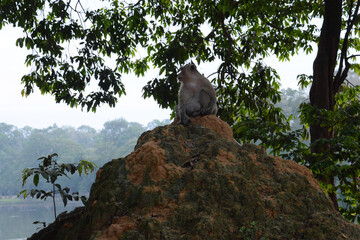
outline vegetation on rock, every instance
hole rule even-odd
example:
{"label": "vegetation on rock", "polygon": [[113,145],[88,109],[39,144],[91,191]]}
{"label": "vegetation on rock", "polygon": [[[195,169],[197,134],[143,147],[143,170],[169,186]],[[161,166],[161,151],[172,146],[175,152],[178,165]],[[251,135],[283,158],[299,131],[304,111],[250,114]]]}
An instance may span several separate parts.
{"label": "vegetation on rock", "polygon": [[[97,167],[94,163],[83,160],[76,164],[69,163],[65,164],[59,164],[57,161],[58,154],[54,153],[53,154],[37,159],[41,161],[37,168],[25,168],[22,172],[22,187],[26,184],[28,178],[33,177],[33,182],[36,188],[29,190],[22,190],[18,195],[18,197],[22,195],[25,199],[28,196],[35,197],[38,199],[46,200],[48,197],[52,198],[53,204],[54,216],[56,220],[57,215],[56,208],[56,203],[55,198],[57,193],[59,194],[63,202],[64,206],[66,206],[68,201],[78,201],[81,199],[84,204],[86,201],[86,196],[79,196],[79,192],[70,192],[70,187],[62,187],[58,182],[58,178],[64,177],[71,178],[68,176],[69,172],[72,176],[77,171],[80,177],[83,172],[86,175],[93,172]],[[50,184],[52,190],[48,191],[43,189],[37,189],[40,179],[41,178],[46,184]]]}
{"label": "vegetation on rock", "polygon": [[[31,239],[178,239],[298,239],[360,239],[360,227],[348,222],[335,209],[331,201],[307,168],[292,161],[269,156],[262,147],[251,145],[241,145],[230,139],[223,138],[208,128],[193,124],[187,127],[171,124],[146,132],[140,137],[133,152],[124,158],[115,159],[103,166],[98,172],[86,206],[58,219],[48,227],[33,235]],[[203,121],[218,124],[214,116],[205,116]]]}

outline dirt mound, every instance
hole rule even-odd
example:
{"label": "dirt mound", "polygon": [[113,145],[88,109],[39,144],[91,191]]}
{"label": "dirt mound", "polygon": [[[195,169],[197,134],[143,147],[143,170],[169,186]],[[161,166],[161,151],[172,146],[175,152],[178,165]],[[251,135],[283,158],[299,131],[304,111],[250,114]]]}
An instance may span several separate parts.
{"label": "dirt mound", "polygon": [[250,239],[360,239],[360,231],[359,227],[346,221],[334,209],[331,202],[307,168],[290,161],[267,155],[262,148],[252,145],[238,145],[232,138],[230,127],[215,116],[192,118],[193,124],[187,127],[175,124],[159,127],[142,135],[132,153],[124,158],[113,160],[105,165],[98,171],[96,180],[92,187],[89,199],[85,207],[77,209],[73,213],[63,215],[47,228],[34,235],[31,239],[115,239]]}

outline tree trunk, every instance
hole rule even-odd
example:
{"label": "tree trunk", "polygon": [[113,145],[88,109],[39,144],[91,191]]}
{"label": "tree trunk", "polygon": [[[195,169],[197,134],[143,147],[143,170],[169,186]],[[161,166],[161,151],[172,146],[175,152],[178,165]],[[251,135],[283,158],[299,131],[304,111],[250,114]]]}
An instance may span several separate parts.
{"label": "tree trunk", "polygon": [[[333,84],[334,84],[334,74],[341,30],[342,4],[342,0],[325,0],[325,6],[324,19],[321,31],[318,47],[318,52],[313,65],[313,81],[310,93],[310,104],[320,109],[324,109],[332,111],[334,108],[335,103],[334,96],[335,96]],[[333,133],[331,129],[327,127],[322,127],[312,124],[310,128],[311,143],[313,143],[317,140],[322,138],[329,139],[333,137]],[[325,153],[329,150],[329,146],[318,146],[316,147],[312,147],[311,151],[314,153]],[[326,184],[330,184],[334,185],[334,177],[332,176],[325,178],[325,176],[318,176],[320,180]],[[330,193],[330,196],[336,208],[338,208],[336,193]]]}

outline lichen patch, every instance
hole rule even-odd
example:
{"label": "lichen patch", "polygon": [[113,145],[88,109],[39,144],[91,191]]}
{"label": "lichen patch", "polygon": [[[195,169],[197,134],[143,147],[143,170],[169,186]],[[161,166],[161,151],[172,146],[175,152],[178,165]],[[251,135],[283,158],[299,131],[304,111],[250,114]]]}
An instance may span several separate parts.
{"label": "lichen patch", "polygon": [[144,178],[146,172],[149,171],[149,176],[151,180],[156,182],[167,177],[165,168],[160,167],[166,163],[165,150],[159,147],[157,143],[153,141],[149,141],[133,152],[125,159],[126,163],[126,168],[129,172],[128,177],[130,181],[134,184],[139,184],[143,182]]}
{"label": "lichen patch", "polygon": [[192,123],[196,125],[199,125],[203,127],[211,129],[213,131],[223,138],[227,139],[228,140],[233,141],[233,133],[231,127],[220,119],[214,115],[208,115],[206,116],[202,116],[191,118]]}
{"label": "lichen patch", "polygon": [[145,213],[145,217],[150,218],[154,218],[161,222],[163,222],[167,221],[168,217],[173,213],[174,209],[173,209],[169,206],[155,206],[151,208],[150,208],[146,214]]}
{"label": "lichen patch", "polygon": [[224,149],[220,149],[218,155],[216,157],[217,160],[221,163],[225,165],[233,165],[237,163],[235,155],[231,152],[225,151]]}
{"label": "lichen patch", "polygon": [[118,240],[120,236],[121,236],[126,232],[135,229],[136,225],[134,219],[133,219],[128,216],[124,216],[120,217],[114,218],[112,223],[106,230],[97,240]]}
{"label": "lichen patch", "polygon": [[278,157],[273,157],[275,161],[274,161],[276,169],[281,172],[292,174],[295,172],[299,173],[301,175],[305,176],[311,186],[314,187],[317,191],[321,192],[323,191],[311,172],[305,166],[301,166],[301,165],[293,161],[289,160],[284,160]]}

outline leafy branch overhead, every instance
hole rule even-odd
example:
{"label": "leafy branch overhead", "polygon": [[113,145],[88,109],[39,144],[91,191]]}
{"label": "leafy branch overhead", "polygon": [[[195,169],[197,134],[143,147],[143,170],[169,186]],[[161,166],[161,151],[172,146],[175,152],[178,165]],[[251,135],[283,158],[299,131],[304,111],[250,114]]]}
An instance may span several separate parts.
{"label": "leafy branch overhead", "polygon": [[[288,121],[275,105],[280,100],[279,77],[275,70],[261,63],[264,57],[274,54],[281,60],[286,60],[301,50],[311,52],[317,30],[311,19],[321,14],[320,4],[316,2],[283,0],[281,4],[265,1],[249,1],[245,2],[225,1],[156,1],[140,0],[133,3],[127,3],[120,1],[99,1],[99,7],[88,8],[79,1],[70,1],[39,0],[30,3],[26,1],[9,1],[0,3],[1,14],[0,19],[1,24],[9,23],[24,29],[25,36],[17,41],[18,46],[25,46],[33,52],[27,56],[27,64],[32,67],[32,71],[23,77],[24,95],[28,95],[37,87],[44,93],[53,94],[57,102],[63,101],[72,106],[80,106],[94,111],[102,102],[114,106],[118,97],[126,92],[121,81],[121,75],[132,72],[139,76],[144,74],[151,67],[159,70],[158,77],[149,80],[143,88],[143,98],[153,97],[162,108],[175,108],[179,86],[176,78],[179,67],[190,59],[195,59],[200,63],[220,61],[212,80],[218,94],[219,117],[232,125],[238,125],[236,138],[242,135],[240,126],[242,121],[273,122],[275,126],[284,126],[278,130],[270,130],[268,125],[262,125],[273,132],[283,132],[288,129]],[[110,57],[115,60],[115,66],[109,66],[105,59]]]}
{"label": "leafy branch overhead", "polygon": [[[57,102],[63,101],[73,107],[78,105],[94,111],[102,102],[114,107],[118,97],[126,93],[121,80],[121,74],[133,72],[137,75],[144,75],[151,65],[159,69],[159,78],[153,79],[144,87],[144,97],[153,96],[162,107],[174,107],[178,88],[176,77],[177,68],[190,58],[194,58],[199,62],[207,62],[220,59],[216,83],[220,91],[229,82],[246,84],[258,79],[243,78],[238,67],[251,67],[253,62],[272,53],[285,60],[301,49],[311,51],[316,27],[308,23],[314,15],[318,15],[318,8],[304,8],[304,2],[283,1],[284,5],[270,2],[254,1],[243,3],[232,1],[219,2],[207,1],[152,1],[142,0],[128,4],[119,1],[99,2],[99,9],[90,9],[79,1],[70,1],[39,0],[35,1],[7,1],[0,3],[1,14],[0,19],[0,26],[9,23],[24,29],[25,36],[17,40],[16,45],[32,50],[26,59],[26,63],[33,70],[22,78],[24,86],[23,94],[29,96],[36,86],[43,94],[48,93],[53,94]],[[233,89],[224,89],[225,98],[233,92],[242,90],[235,84]],[[111,67],[104,61],[108,57],[116,58],[116,65]],[[96,81],[97,90],[90,86],[92,80]],[[148,54],[135,54],[145,49]],[[294,5],[290,13],[288,3]],[[224,106],[224,101],[220,101],[219,105]]]}

